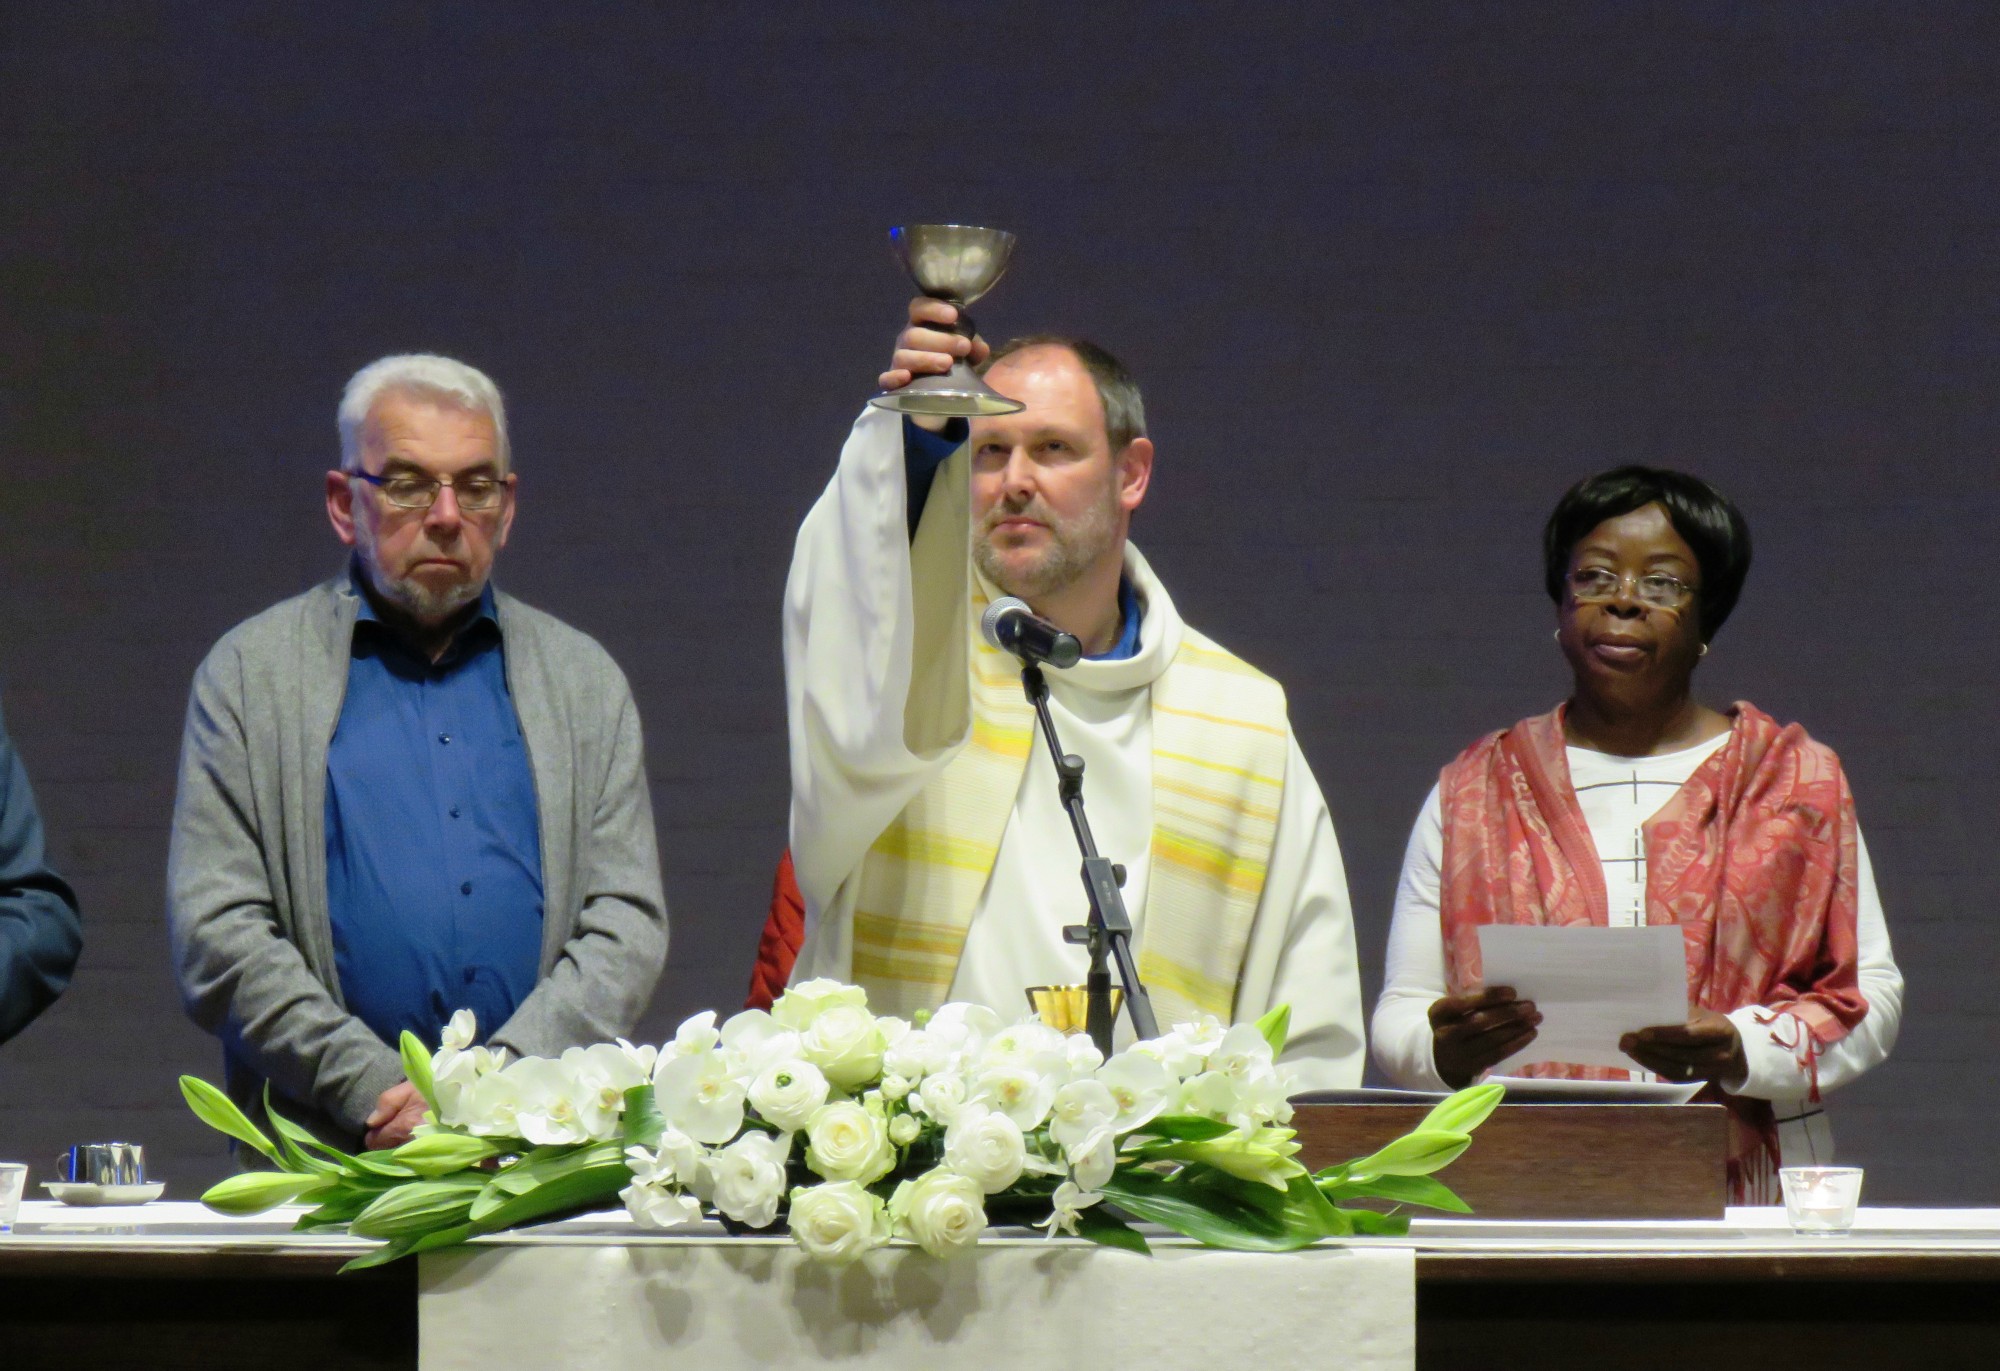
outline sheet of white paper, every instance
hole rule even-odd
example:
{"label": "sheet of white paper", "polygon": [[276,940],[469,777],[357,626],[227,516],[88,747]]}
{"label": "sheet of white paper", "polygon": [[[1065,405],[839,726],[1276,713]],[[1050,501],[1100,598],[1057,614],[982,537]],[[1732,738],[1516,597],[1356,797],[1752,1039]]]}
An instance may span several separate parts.
{"label": "sheet of white paper", "polygon": [[1529,1063],[1558,1062],[1638,1069],[1637,1064],[1617,1048],[1621,1035],[1641,1028],[1686,1022],[1688,1015],[1683,931],[1676,925],[1659,925],[1624,928],[1487,925],[1479,928],[1484,984],[1511,986],[1521,998],[1533,1001],[1543,1018],[1534,1042],[1493,1068],[1495,1074]]}

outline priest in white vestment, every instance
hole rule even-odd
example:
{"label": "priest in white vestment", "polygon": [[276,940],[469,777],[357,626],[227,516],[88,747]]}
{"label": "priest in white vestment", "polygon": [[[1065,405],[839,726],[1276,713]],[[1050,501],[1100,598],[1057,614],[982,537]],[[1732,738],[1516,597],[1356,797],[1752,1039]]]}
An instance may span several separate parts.
{"label": "priest in white vestment", "polygon": [[[1026,986],[1082,983],[1088,955],[1062,932],[1088,918],[1077,847],[1013,659],[980,640],[977,615],[992,598],[1009,593],[1082,642],[1085,660],[1046,674],[1061,744],[1085,760],[1084,799],[1100,852],[1123,867],[1136,956],[1162,1028],[1211,1013],[1226,1024],[1290,1004],[1291,1034],[1283,1059],[1301,1089],[1357,1086],[1364,1058],[1358,975],[1344,871],[1329,812],[1290,728],[1279,686],[1182,622],[1167,591],[1126,535],[1153,468],[1137,386],[1109,353],[1074,339],[1028,339],[990,361],[988,384],[1027,405],[1019,414],[950,422],[864,408],[831,482],[802,525],[787,585],[784,641],[793,788],[790,840],[807,926],[792,982],[825,975],[865,985],[876,1011],[907,1015],[955,999],[987,1004],[1011,1020],[1027,1012]],[[890,390],[963,357],[986,361],[986,344],[950,333],[951,306],[918,299],[882,386]]]}

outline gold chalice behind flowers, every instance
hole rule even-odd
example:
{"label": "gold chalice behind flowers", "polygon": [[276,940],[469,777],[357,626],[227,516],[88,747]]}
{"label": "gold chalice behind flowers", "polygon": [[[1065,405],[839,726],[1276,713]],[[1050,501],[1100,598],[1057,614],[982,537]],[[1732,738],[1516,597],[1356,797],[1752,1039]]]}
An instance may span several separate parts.
{"label": "gold chalice behind flowers", "polygon": [[[1031,1007],[1042,1024],[1066,1034],[1078,1034],[1086,1032],[1087,1016],[1087,988],[1083,985],[1028,987],[1025,992]],[[1123,988],[1113,987],[1110,992],[1112,1017],[1115,1021],[1122,1004]]]}

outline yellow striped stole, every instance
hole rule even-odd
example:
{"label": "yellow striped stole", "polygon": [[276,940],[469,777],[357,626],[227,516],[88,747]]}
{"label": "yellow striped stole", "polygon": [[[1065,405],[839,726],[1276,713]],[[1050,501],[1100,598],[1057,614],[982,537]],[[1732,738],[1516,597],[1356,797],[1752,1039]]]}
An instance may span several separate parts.
{"label": "yellow striped stole", "polygon": [[[1141,970],[1162,1026],[1210,1013],[1228,1019],[1275,838],[1289,746],[1284,697],[1277,683],[1190,629],[1174,659],[1152,688],[1154,833],[1139,950]],[[988,598],[975,586],[970,617],[972,730],[968,743],[875,841],[859,870],[852,935],[852,974],[876,1012],[904,1016],[942,1004],[953,980],[973,913],[979,905],[1036,740],[1034,715],[1020,687],[1018,662],[986,645],[976,628]]]}

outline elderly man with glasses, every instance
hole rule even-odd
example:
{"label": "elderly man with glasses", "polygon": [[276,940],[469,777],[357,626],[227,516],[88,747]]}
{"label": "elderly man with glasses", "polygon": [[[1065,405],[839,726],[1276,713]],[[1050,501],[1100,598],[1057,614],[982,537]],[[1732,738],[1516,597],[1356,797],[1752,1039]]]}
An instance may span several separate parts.
{"label": "elderly man with glasses", "polygon": [[402,1071],[394,1044],[406,1028],[434,1047],[455,1011],[473,1009],[483,1043],[541,1056],[628,1033],[647,1003],[665,961],[667,929],[638,717],[624,676],[595,640],[492,588],[489,575],[511,529],[517,496],[500,393],[483,373],[445,357],[398,355],[367,366],[350,381],[339,409],[342,465],[325,476],[327,515],[352,557],[346,572],[237,626],[214,647],[196,674],[185,729],[168,873],[169,914],[177,974],[190,1016],[223,1040],[230,1094],[255,1112],[268,1082],[278,1109],[335,1144],[392,1147],[406,1141],[426,1106]]}

